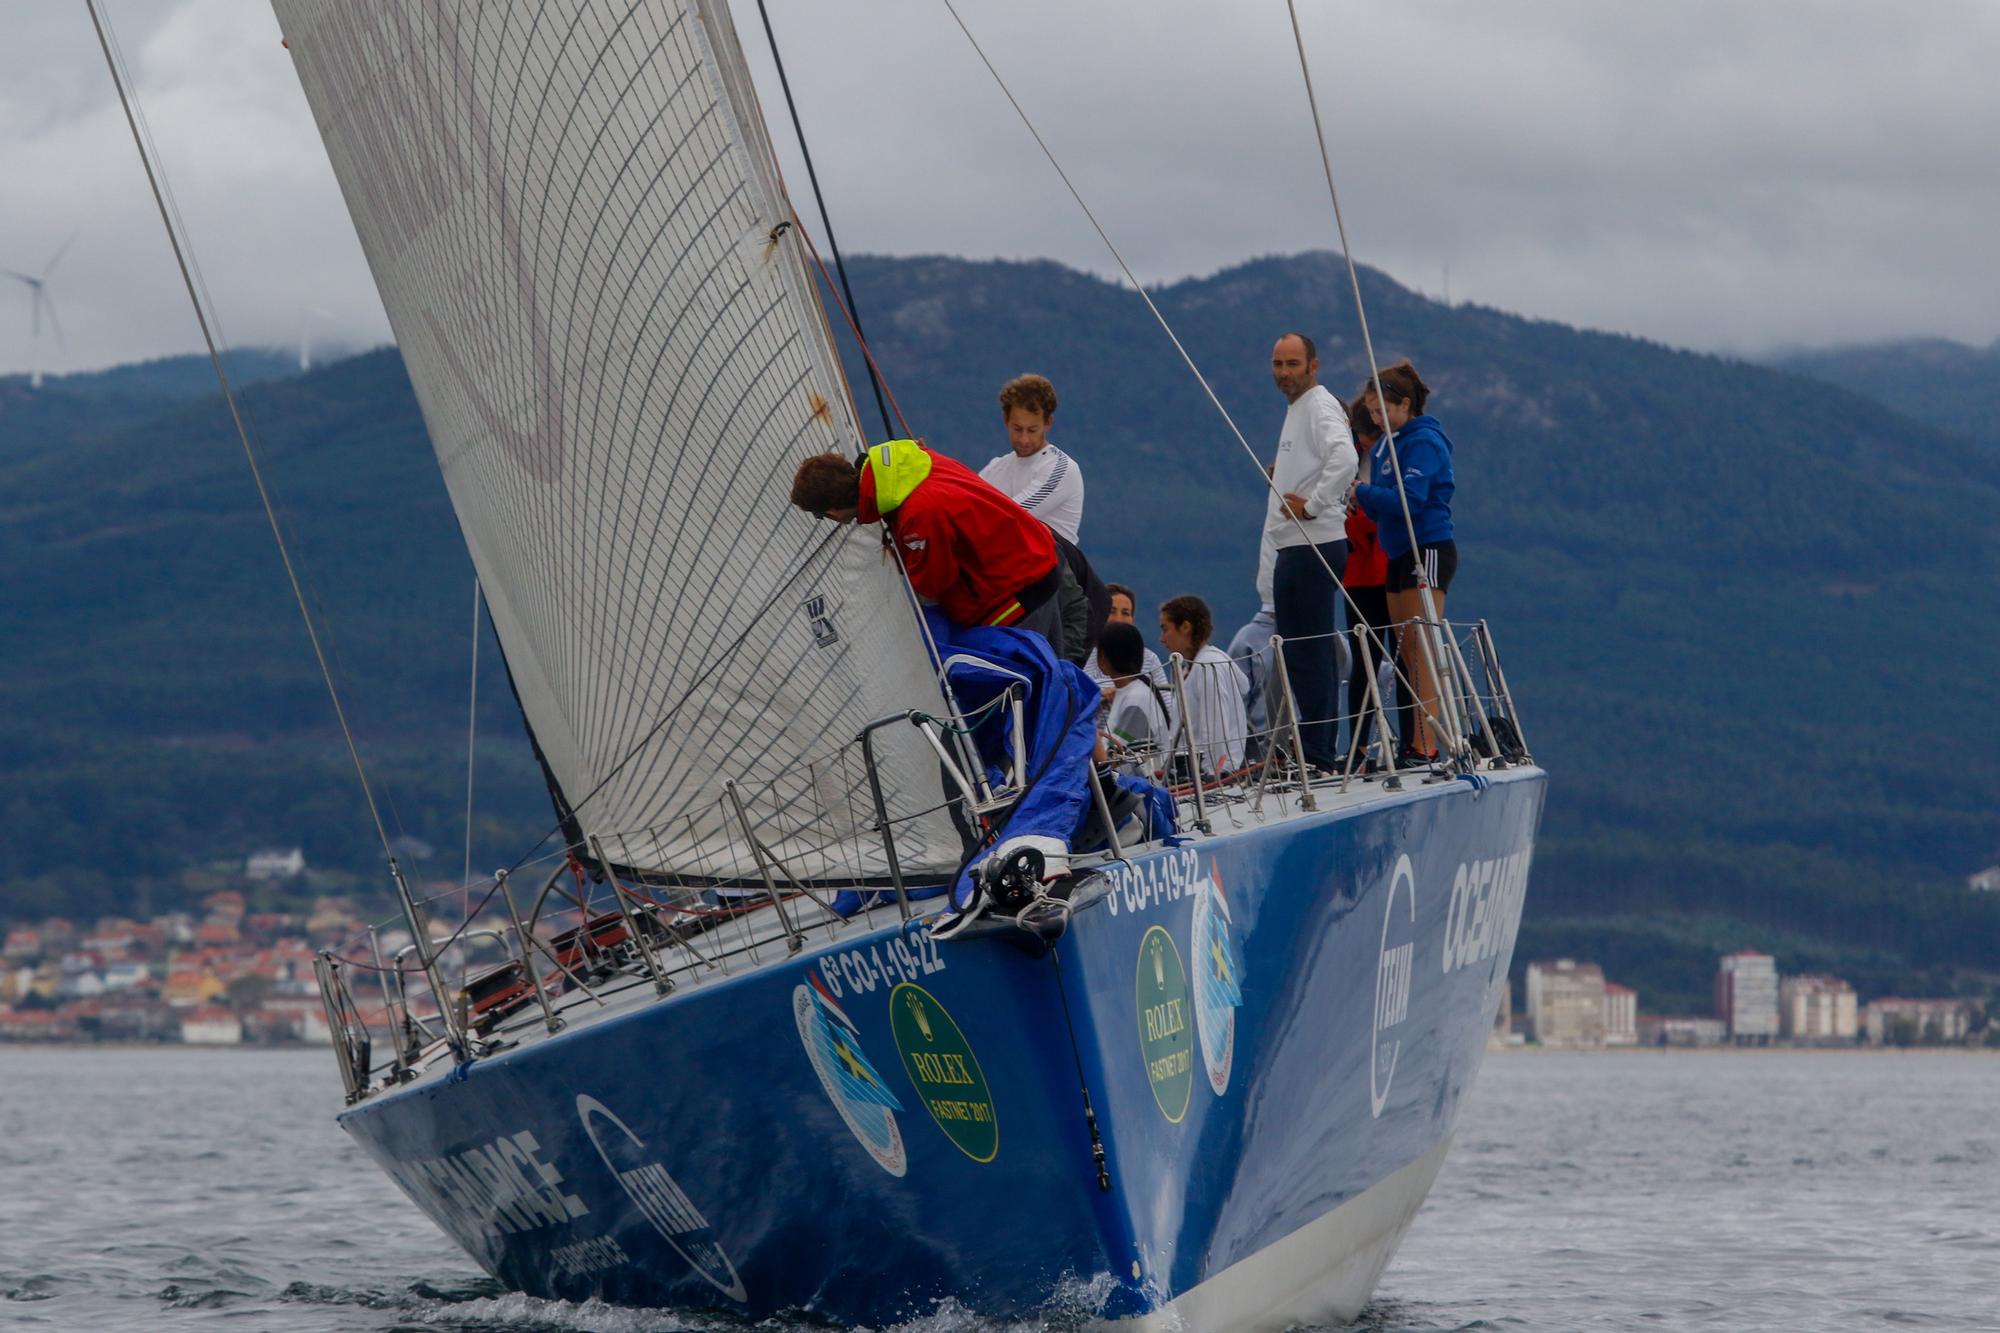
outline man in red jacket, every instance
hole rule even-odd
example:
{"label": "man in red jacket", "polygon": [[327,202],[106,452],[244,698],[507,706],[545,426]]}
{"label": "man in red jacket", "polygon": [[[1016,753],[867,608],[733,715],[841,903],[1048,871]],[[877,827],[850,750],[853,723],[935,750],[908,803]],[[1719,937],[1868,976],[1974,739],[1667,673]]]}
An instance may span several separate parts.
{"label": "man in red jacket", "polygon": [[[1096,692],[1076,662],[1093,647],[1092,610],[1085,586],[1096,581],[1085,560],[1040,520],[966,467],[909,439],[873,446],[857,461],[832,452],[805,459],[797,470],[789,499],[796,507],[837,522],[884,523],[916,593],[932,600],[956,628],[1007,627],[1034,631],[1046,639],[1058,659],[1052,679],[1035,679],[1028,746],[1018,754],[1024,769],[1032,752],[1045,754],[1012,810],[950,886],[949,909],[932,923],[932,935],[943,940],[963,929],[997,899],[1023,911],[1040,901],[1039,888],[1069,875],[1070,838],[1088,804],[1086,775],[1096,740]],[[1042,671],[1038,651],[1010,663],[1009,670]],[[968,819],[959,826],[972,850],[985,840]],[[1015,902],[1016,894],[1036,891],[1025,908]]]}
{"label": "man in red jacket", "polygon": [[1063,655],[1063,566],[1050,528],[966,467],[909,439],[872,446],[858,463],[834,452],[815,456],[800,463],[790,495],[794,506],[836,522],[884,523],[898,549],[912,586],[959,626],[1011,626],[1039,631]]}

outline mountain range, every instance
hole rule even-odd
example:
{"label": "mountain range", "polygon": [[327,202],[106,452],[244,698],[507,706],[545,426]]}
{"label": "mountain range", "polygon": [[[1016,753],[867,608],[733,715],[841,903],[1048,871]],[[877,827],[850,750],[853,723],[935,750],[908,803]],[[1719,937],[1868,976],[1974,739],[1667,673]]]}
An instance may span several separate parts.
{"label": "mountain range", "polygon": [[1983,348],[1945,339],[1916,339],[1785,352],[1768,359],[1777,368],[1816,378],[1868,397],[1895,413],[1961,436],[2000,446],[2000,340]]}
{"label": "mountain range", "polygon": [[[1787,970],[1835,969],[1869,992],[1986,985],[2000,949],[2000,895],[1969,894],[1962,878],[2000,858],[2000,720],[1986,694],[2000,661],[1999,459],[1973,405],[1893,390],[1910,376],[1880,359],[1758,365],[1426,298],[1366,269],[1361,284],[1379,354],[1416,360],[1454,447],[1461,566],[1449,614],[1489,619],[1551,793],[1519,954],[1592,956],[1663,1012],[1701,1008],[1718,949],[1771,947]],[[217,400],[193,385],[202,361],[0,388],[0,589],[11,612],[0,664],[0,916],[119,900],[196,862],[300,842],[315,863],[367,871],[380,856],[243,461]],[[1013,374],[1047,373],[1061,396],[1052,435],[1083,467],[1089,492],[1081,541],[1104,576],[1134,585],[1147,604],[1190,590],[1210,598],[1225,629],[1251,615],[1262,480],[1133,291],[1054,264],[861,256],[848,264],[870,346],[915,434],[974,466],[1006,447],[994,393]],[[385,349],[301,375],[243,373],[246,403],[392,827],[448,848],[462,844],[472,576],[399,358]],[[1365,372],[1344,266],[1332,255],[1261,259],[1151,292],[1259,456],[1270,455],[1284,407],[1266,369],[1275,334],[1297,328],[1317,339],[1328,386],[1351,394]],[[475,864],[505,863],[551,822],[494,653],[482,654]],[[880,429],[857,358],[849,360],[870,429]]]}

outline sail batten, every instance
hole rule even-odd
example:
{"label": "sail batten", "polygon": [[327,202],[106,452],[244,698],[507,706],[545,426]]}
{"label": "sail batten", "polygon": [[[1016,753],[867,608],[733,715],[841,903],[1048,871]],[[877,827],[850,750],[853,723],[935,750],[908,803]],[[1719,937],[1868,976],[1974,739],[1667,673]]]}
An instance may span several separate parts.
{"label": "sail batten", "polygon": [[[937,690],[908,591],[868,534],[830,531],[787,504],[791,471],[809,453],[858,450],[862,437],[733,29],[721,0],[542,0],[536,3],[273,0],[390,318],[530,725],[559,788],[587,831],[619,839],[621,862],[717,879],[745,873],[742,842],[722,806],[726,781],[747,795],[762,843],[878,873],[881,854],[856,811],[867,790],[859,764],[841,763],[839,781],[796,775],[825,767],[872,717],[934,703]],[[893,812],[932,810],[941,797],[935,762],[912,737],[882,737],[881,764]],[[955,865],[958,840],[935,813],[899,826],[899,854],[917,868]],[[829,827],[849,842],[828,858]]]}

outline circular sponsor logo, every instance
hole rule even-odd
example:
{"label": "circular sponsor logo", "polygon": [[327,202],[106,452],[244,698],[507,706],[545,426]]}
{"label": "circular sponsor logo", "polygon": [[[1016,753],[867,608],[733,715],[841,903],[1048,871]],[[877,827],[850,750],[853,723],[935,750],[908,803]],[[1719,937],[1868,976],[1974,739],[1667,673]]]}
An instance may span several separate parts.
{"label": "circular sponsor logo", "polygon": [[1242,964],[1232,939],[1230,909],[1220,880],[1211,867],[1210,874],[1197,885],[1192,921],[1195,979],[1194,993],[1196,1029],[1210,1086],[1218,1097],[1227,1090],[1233,1064],[1237,1009],[1242,1003]]}
{"label": "circular sponsor logo", "polygon": [[[1401,854],[1394,869],[1385,909],[1379,952],[1370,1058],[1371,1116],[1379,1118],[1387,1103],[1402,1043],[1399,1029],[1407,1018],[1414,971],[1415,882],[1410,857]],[[1400,922],[1397,907],[1399,898],[1405,903],[1405,913]]]}
{"label": "circular sponsor logo", "polygon": [[906,982],[897,985],[890,994],[891,1028],[908,1077],[936,1124],[957,1147],[976,1162],[989,1163],[998,1155],[998,1123],[990,1089],[963,1032],[938,1000],[917,984]]}
{"label": "circular sponsor logo", "polygon": [[1170,1122],[1179,1123],[1185,1115],[1191,1097],[1193,1040],[1186,974],[1178,948],[1165,928],[1156,925],[1147,930],[1140,945],[1135,986],[1141,1049],[1152,1091],[1161,1110]]}
{"label": "circular sponsor logo", "polygon": [[855,1025],[810,972],[807,983],[794,988],[793,1011],[801,1042],[826,1094],[853,1135],[877,1164],[894,1177],[905,1176],[908,1158],[895,1113],[903,1108],[861,1047]]}
{"label": "circular sponsor logo", "polygon": [[578,1095],[576,1106],[580,1121],[601,1158],[640,1213],[702,1277],[726,1295],[740,1302],[747,1300],[745,1287],[707,1220],[663,1165],[649,1152],[646,1144],[611,1110],[593,1097]]}

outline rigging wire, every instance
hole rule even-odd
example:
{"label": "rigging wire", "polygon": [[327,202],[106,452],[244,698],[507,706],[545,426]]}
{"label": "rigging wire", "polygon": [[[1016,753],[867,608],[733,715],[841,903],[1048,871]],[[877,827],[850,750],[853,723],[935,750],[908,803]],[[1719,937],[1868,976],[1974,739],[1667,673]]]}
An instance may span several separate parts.
{"label": "rigging wire", "polygon": [[[886,438],[915,438],[915,434],[887,382],[866,337],[797,108],[765,1],[758,0],[758,9],[805,166],[838,280],[839,291],[832,291],[833,281],[808,229],[793,208],[793,219],[797,230],[834,299],[862,355]],[[959,712],[956,697],[943,666],[943,658],[923,612],[921,601],[910,581],[900,549],[891,543],[898,569],[945,701],[953,713]],[[894,411],[895,425],[891,423],[890,412]]]}
{"label": "rigging wire", "polygon": [[[1382,391],[1380,373],[1346,229],[1298,17],[1295,0],[1286,0],[1296,47],[1342,253],[1353,296],[1366,358],[1377,401],[1383,407],[1384,419],[1379,423],[1390,451],[1390,459],[1411,550],[1418,550],[1414,525],[1398,457],[1394,430],[1386,419],[1387,401]],[[1424,603],[1425,618],[1436,621],[1437,615],[1421,560],[1416,560],[1413,574]]]}
{"label": "rigging wire", "polygon": [[[1146,288],[1141,283],[961,15],[953,0],[940,0],[944,6],[1111,255],[1155,319],[1272,494],[1280,500],[1280,510],[1289,517],[1328,576],[1359,619],[1365,619],[1338,574],[1307,535],[1303,521],[1289,512],[1274,480]],[[1408,685],[1419,709],[1438,725],[1440,720],[1422,705],[1421,696],[1398,663],[1394,673]],[[1401,491],[1400,464],[1396,483]]]}
{"label": "rigging wire", "polygon": [[[835,303],[852,332],[869,368],[871,379],[887,397],[888,404],[902,430],[902,438],[915,438],[907,420],[887,381],[886,375],[881,371],[863,334],[856,315],[836,292],[834,296]],[[809,252],[823,279],[831,283],[825,262],[820,256],[809,231],[798,218],[794,207],[793,215],[798,234],[804,241]],[[885,428],[893,437],[895,433],[885,414],[884,421]]]}
{"label": "rigging wire", "polygon": [[142,118],[128,89],[129,74],[109,32],[98,0],[87,0],[87,7],[155,199],[235,430],[242,446],[262,506],[383,851],[393,871],[397,860],[324,648],[240,407],[222,360],[216,325],[211,322],[206,287],[191,257],[185,224],[156,164],[149,130],[142,130]]}
{"label": "rigging wire", "polygon": [[[804,130],[765,0],[757,0],[758,10],[804,164],[838,279],[838,289],[794,205],[791,218],[861,352],[886,438],[916,438],[868,343]],[[945,701],[954,714],[959,710],[955,696],[944,670],[940,653],[899,550],[890,542],[888,547],[896,553],[897,566]]]}
{"label": "rigging wire", "polygon": [[461,921],[469,920],[473,835],[474,789],[477,723],[479,656],[483,596],[479,577],[475,574],[472,597],[471,659],[468,710],[464,860],[461,882]]}
{"label": "rigging wire", "polygon": [[[1389,459],[1412,556],[1413,574],[1425,624],[1418,628],[1427,666],[1441,703],[1443,690],[1435,644],[1436,635],[1430,627],[1440,622],[1437,604],[1421,558],[1394,431],[1387,417],[1388,400],[1382,389],[1381,378],[1347,234],[1301,30],[1295,0],[1286,0],[1300,66],[1342,253],[1351,288],[1376,400],[1382,411],[1379,423],[1389,451]],[[1412,695],[1422,712],[1422,694],[1412,685]],[[1448,731],[1455,733],[1459,730],[1454,720]],[[1434,729],[1440,719],[1428,717]]]}
{"label": "rigging wire", "polygon": [[191,256],[191,236],[157,164],[157,148],[130,89],[130,75],[101,8],[101,0],[86,0],[86,6],[160,215],[254,483],[380,843],[390,876],[405,914],[419,962],[442,1012],[449,1047],[460,1060],[469,1057],[473,1050],[452,1011],[436,964],[440,953],[431,949],[428,928],[399,864],[323,644],[244,417],[222,359],[217,323],[211,319],[206,287]]}
{"label": "rigging wire", "polygon": [[[767,7],[766,0],[757,0],[758,10],[823,227],[838,280],[838,289],[794,205],[791,218],[862,354],[886,438],[916,438],[869,345],[845,267]],[[921,600],[911,584],[899,550],[890,544],[897,556],[897,566],[947,704],[956,713],[958,705],[942,664],[942,657],[923,614]],[[789,203],[789,192],[779,189]],[[893,409],[895,424],[889,418]]]}
{"label": "rigging wire", "polygon": [[[829,545],[846,534],[846,525],[835,525],[805,552],[732,641],[712,657],[681,696],[583,797],[570,805],[570,814],[575,817],[654,740],[708,681],[709,676],[727,662],[761,624],[779,600],[811,567]],[[511,876],[530,860],[555,835],[563,830],[563,821],[558,821],[506,869]]]}
{"label": "rigging wire", "polygon": [[[960,711],[954,691],[944,667],[943,657],[924,611],[922,600],[911,582],[900,545],[885,538],[883,546],[893,554],[910,607],[928,651],[930,663],[948,707],[956,714]],[[888,402],[902,431],[900,438],[916,439],[915,434],[888,384],[886,375],[881,373],[854,313],[849,310],[836,291],[834,301],[846,320],[869,367],[871,376],[888,396]],[[826,278],[826,266],[813,242],[809,229],[800,224],[797,229],[822,277]]]}
{"label": "rigging wire", "polygon": [[1105,1150],[1092,1102],[1061,969],[1058,950],[1051,945],[1049,954],[1080,1090],[1084,1118],[1089,1138],[1095,1175],[1100,1191],[1108,1191],[1111,1187]]}
{"label": "rigging wire", "polygon": [[[928,651],[930,663],[948,708],[956,715],[961,711],[944,665],[943,657],[925,614],[921,598],[910,579],[901,548],[897,543],[885,541],[885,547],[893,553],[909,605]],[[834,303],[845,319],[868,366],[872,382],[885,394],[902,433],[900,438],[917,438],[879,366],[860,326],[856,312],[852,311],[837,292],[833,292]],[[822,277],[831,286],[825,264],[814,243],[809,229],[799,220],[794,206],[793,214],[796,230]],[[885,415],[884,428],[894,434]]]}
{"label": "rigging wire", "polygon": [[[222,360],[219,322],[212,316],[208,291],[170,184],[155,164],[158,154],[142,108],[129,91],[130,77],[121,48],[97,0],[85,0],[91,18],[206,346],[325,686],[375,830],[400,893],[415,912],[344,703],[334,677],[321,631],[315,620],[240,405]],[[711,668],[730,657],[760,624],[779,598],[845,530],[837,527],[811,546],[738,636],[711,661]],[[570,808],[573,816],[605,788],[679,713],[700,686],[698,680],[590,791]],[[479,905],[465,915],[451,936],[420,959],[428,969],[493,895],[490,889]],[[525,865],[563,827],[560,821],[509,866],[509,875]],[[467,867],[462,884],[470,888],[471,743],[468,739],[468,786]],[[477,629],[481,595],[475,582],[474,705],[476,709]],[[429,934],[413,924],[413,931],[420,940]],[[476,714],[468,729],[476,729]]]}
{"label": "rigging wire", "polygon": [[844,294],[847,318],[864,353],[874,399],[886,433],[893,433],[888,408],[884,400],[884,385],[862,334],[858,310],[833,228],[772,24],[764,0],[757,0],[757,6],[791,121],[801,152],[822,225],[827,237],[840,288]]}

